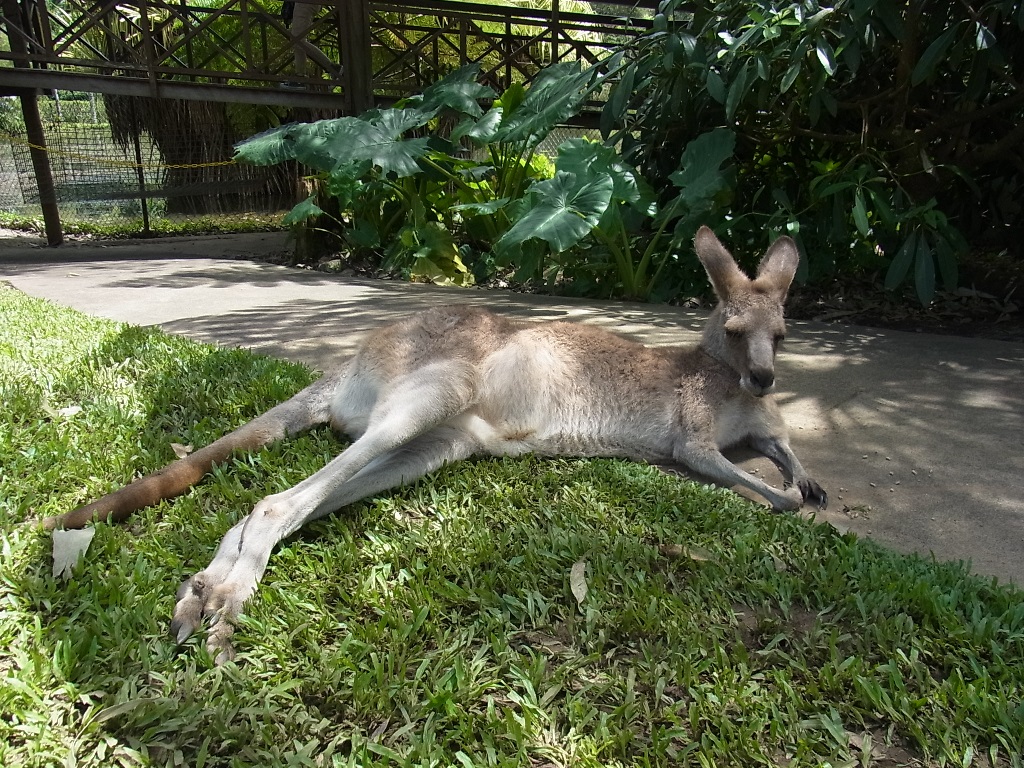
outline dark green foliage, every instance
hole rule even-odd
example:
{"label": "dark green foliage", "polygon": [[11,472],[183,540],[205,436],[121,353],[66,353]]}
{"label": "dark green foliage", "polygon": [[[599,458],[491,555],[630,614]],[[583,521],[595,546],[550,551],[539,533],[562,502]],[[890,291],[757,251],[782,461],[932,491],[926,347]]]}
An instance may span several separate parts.
{"label": "dark green foliage", "polygon": [[1024,224],[1018,191],[1024,183],[1024,98],[1019,86],[1024,66],[1024,11],[1019,1],[995,0],[985,2],[845,0],[826,5],[813,0],[780,4],[731,0],[695,5],[668,0],[660,5],[654,32],[638,42],[603,115],[603,130],[611,141],[621,140],[625,159],[637,165],[656,189],[665,189],[688,143],[715,126],[728,126],[737,133],[736,174],[731,184],[735,206],[715,227],[733,243],[748,243],[753,253],[782,231],[796,237],[806,257],[800,277],[815,279],[838,272],[886,270],[886,286],[892,289],[911,277],[922,304],[930,301],[938,281],[950,289],[957,284],[957,261],[967,251],[964,236],[1019,234]]}
{"label": "dark green foliage", "polygon": [[[728,0],[696,7],[665,0],[654,20],[654,30],[629,49],[586,71],[565,63],[549,67],[530,86],[514,85],[498,97],[476,82],[477,68],[467,66],[412,99],[361,116],[275,129],[240,146],[239,157],[262,164],[297,159],[315,169],[334,207],[308,203],[291,214],[294,223],[335,208],[347,248],[373,252],[386,270],[460,284],[511,269],[519,280],[585,295],[664,299],[705,287],[688,242],[698,224],[709,224],[748,258],[782,233],[795,237],[804,255],[797,279],[818,281],[836,274],[883,273],[887,289],[913,282],[920,302],[929,304],[938,284],[953,290],[969,238],[1018,235],[1024,224],[1018,191],[1024,183],[1024,95],[1018,90],[1024,57],[1024,19],[1018,3],[996,0],[971,4],[845,0],[826,7],[813,0],[782,5]],[[552,163],[538,160],[538,144],[555,126],[571,117],[589,94],[616,80],[602,117],[604,145],[579,139],[563,143]]]}

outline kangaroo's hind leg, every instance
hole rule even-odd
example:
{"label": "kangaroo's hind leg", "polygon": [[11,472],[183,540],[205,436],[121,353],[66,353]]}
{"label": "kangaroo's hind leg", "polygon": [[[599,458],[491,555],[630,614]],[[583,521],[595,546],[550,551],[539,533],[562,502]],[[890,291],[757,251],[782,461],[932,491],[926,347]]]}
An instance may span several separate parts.
{"label": "kangaroo's hind leg", "polygon": [[474,394],[470,378],[458,364],[433,364],[392,384],[374,407],[366,433],[321,470],[290,489],[259,501],[252,513],[229,531],[209,566],[181,585],[171,630],[179,643],[195,630],[204,616],[215,618],[207,645],[220,663],[233,657],[230,641],[232,622],[262,577],[274,545],[307,522],[364,497],[413,480],[449,462],[470,456],[477,448],[476,441],[466,433],[445,423],[468,407]]}

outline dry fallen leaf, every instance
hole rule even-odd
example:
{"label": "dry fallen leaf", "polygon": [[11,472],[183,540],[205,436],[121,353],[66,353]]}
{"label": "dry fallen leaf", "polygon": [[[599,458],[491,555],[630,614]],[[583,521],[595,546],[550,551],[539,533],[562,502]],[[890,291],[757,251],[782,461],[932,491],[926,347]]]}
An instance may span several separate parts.
{"label": "dry fallen leaf", "polygon": [[171,447],[177,458],[182,459],[187,457],[193,450],[193,445],[184,445],[176,442],[172,442]]}
{"label": "dry fallen leaf", "polygon": [[587,594],[588,590],[585,573],[586,565],[586,560],[582,559],[573,564],[570,574],[570,588],[579,605],[581,605]]}
{"label": "dry fallen leaf", "polygon": [[684,552],[683,546],[679,544],[663,544],[658,547],[659,551],[663,556],[675,559],[683,556]]}
{"label": "dry fallen leaf", "polygon": [[95,534],[95,528],[90,527],[78,530],[53,530],[53,576],[56,578],[60,577],[69,578],[74,567],[87,550]]}
{"label": "dry fallen leaf", "polygon": [[659,546],[659,551],[663,556],[675,559],[685,557],[698,562],[715,562],[715,555],[709,550],[695,545],[687,546],[676,544],[664,544]]}
{"label": "dry fallen leaf", "polygon": [[702,562],[714,562],[716,558],[712,552],[705,548],[697,546],[687,546],[685,552],[686,556],[692,560]]}

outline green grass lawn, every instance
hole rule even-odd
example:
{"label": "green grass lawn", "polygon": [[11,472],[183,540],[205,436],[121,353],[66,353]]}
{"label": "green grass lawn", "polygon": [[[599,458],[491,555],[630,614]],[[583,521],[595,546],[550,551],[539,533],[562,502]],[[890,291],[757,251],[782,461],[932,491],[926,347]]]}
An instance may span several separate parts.
{"label": "green grass lawn", "polygon": [[[298,366],[83,316],[0,286],[0,546],[0,766],[221,765],[785,766],[1024,765],[1024,596],[953,566],[902,556],[833,529],[752,505],[732,493],[682,481],[645,466],[610,460],[503,459],[461,463],[419,483],[317,522],[279,548],[235,638],[239,662],[215,668],[198,637],[178,649],[167,634],[176,587],[208,563],[222,534],[259,499],[319,469],[342,445],[324,430],[233,461],[188,495],[140,513],[121,526],[100,525],[91,548],[69,582],[51,577],[50,536],[31,522],[68,510],[174,459],[171,443],[202,445],[299,389],[313,374]],[[582,560],[589,591],[578,605],[569,574]]]}

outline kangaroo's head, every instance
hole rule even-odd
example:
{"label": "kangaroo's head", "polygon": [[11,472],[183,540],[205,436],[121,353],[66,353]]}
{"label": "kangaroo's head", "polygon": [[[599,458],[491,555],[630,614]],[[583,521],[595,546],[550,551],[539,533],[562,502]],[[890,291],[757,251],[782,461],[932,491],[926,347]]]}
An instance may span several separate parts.
{"label": "kangaroo's head", "polygon": [[740,376],[740,386],[752,396],[761,397],[773,390],[776,351],[785,334],[783,306],[799,261],[799,255],[795,243],[788,237],[779,237],[769,248],[760,262],[756,277],[752,280],[741,270],[731,255],[708,227],[701,227],[694,240],[696,253],[706,270],[719,301],[704,331],[701,346],[710,354],[733,368]]}

